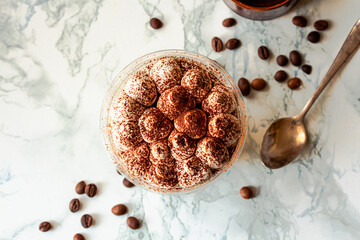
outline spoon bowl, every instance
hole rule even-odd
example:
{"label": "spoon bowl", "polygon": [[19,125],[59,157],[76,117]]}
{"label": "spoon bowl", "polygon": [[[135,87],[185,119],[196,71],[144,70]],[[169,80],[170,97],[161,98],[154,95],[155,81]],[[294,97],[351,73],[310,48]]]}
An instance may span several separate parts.
{"label": "spoon bowl", "polygon": [[272,123],[265,133],[261,147],[260,151],[260,155],[261,159],[265,166],[272,169],[276,169],[286,165],[296,158],[298,156],[305,146],[307,141],[307,134],[305,126],[302,121],[295,117],[288,117],[279,119]]}

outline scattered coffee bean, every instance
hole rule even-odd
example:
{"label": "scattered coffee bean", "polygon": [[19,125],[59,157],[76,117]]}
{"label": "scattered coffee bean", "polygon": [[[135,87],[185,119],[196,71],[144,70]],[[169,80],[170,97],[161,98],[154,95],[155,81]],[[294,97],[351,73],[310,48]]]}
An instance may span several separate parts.
{"label": "scattered coffee bean", "polygon": [[289,80],[287,84],[290,89],[298,89],[296,88],[300,87],[301,83],[301,80],[298,78],[293,78],[289,79]]}
{"label": "scattered coffee bean", "polygon": [[84,228],[88,228],[92,225],[93,221],[93,219],[91,215],[87,214],[86,214],[82,216],[81,219],[81,224]]}
{"label": "scattered coffee bean", "polygon": [[212,47],[215,52],[221,52],[223,49],[223,43],[221,39],[217,37],[214,37],[212,40]]}
{"label": "scattered coffee bean", "polygon": [[327,29],[328,27],[329,26],[327,21],[325,20],[319,20],[314,23],[314,28],[319,31],[323,31]]}
{"label": "scattered coffee bean", "polygon": [[302,60],[301,56],[299,52],[295,50],[294,50],[292,51],[291,51],[289,55],[290,61],[294,66],[300,66],[302,62]]}
{"label": "scattered coffee bean", "polygon": [[121,215],[125,215],[123,214],[127,213],[128,209],[127,208],[124,204],[120,204],[113,206],[113,208],[111,210],[113,214],[118,216]]}
{"label": "scattered coffee bean", "polygon": [[80,203],[79,199],[75,198],[71,200],[69,206],[70,211],[74,213],[78,211],[79,211],[80,207],[81,207],[81,203]]}
{"label": "scattered coffee bean", "polygon": [[85,190],[85,192],[87,196],[92,198],[93,197],[96,195],[97,191],[97,187],[96,185],[91,183],[91,184],[86,185]]}
{"label": "scattered coffee bean", "polygon": [[155,29],[158,29],[162,27],[163,25],[163,23],[157,18],[151,18],[150,21],[150,26]]}
{"label": "scattered coffee bean", "polygon": [[129,188],[136,186],[131,182],[125,178],[123,180],[123,185],[128,188]]}
{"label": "scattered coffee bean", "polygon": [[302,16],[295,16],[294,18],[293,16],[292,23],[295,25],[299,27],[305,27],[307,24],[307,20]]}
{"label": "scattered coffee bean", "polygon": [[306,64],[301,67],[301,68],[304,73],[309,74],[310,74],[312,70],[312,66]]}
{"label": "scattered coffee bean", "polygon": [[320,33],[316,31],[313,31],[309,33],[307,37],[307,38],[310,42],[315,43],[319,42],[320,38]]}
{"label": "scattered coffee bean", "polygon": [[257,78],[253,80],[252,79],[251,86],[254,90],[261,90],[265,88],[266,87],[266,83],[264,79],[260,78]]}
{"label": "scattered coffee bean", "polygon": [[222,23],[224,27],[231,27],[235,25],[236,25],[237,22],[236,21],[234,18],[228,18],[224,19]]}
{"label": "scattered coffee bean", "polygon": [[260,46],[258,49],[258,56],[263,60],[267,59],[270,55],[269,49],[265,46]]}
{"label": "scattered coffee bean", "polygon": [[274,79],[279,82],[282,82],[286,80],[288,76],[286,72],[282,70],[280,70],[276,72],[274,76]]}
{"label": "scattered coffee bean", "polygon": [[73,240],[86,240],[84,236],[81,234],[78,233],[74,235]]}
{"label": "scattered coffee bean", "polygon": [[76,193],[81,194],[83,194],[85,191],[86,183],[84,181],[80,181],[79,184],[78,182],[75,188]]}
{"label": "scattered coffee bean", "polygon": [[288,61],[288,58],[284,55],[279,55],[276,59],[276,61],[279,66],[283,66],[287,65]]}
{"label": "scattered coffee bean", "polygon": [[249,81],[245,78],[240,78],[238,81],[238,85],[241,92],[243,96],[245,96],[249,95],[250,91],[251,90]]}
{"label": "scattered coffee bean", "polygon": [[242,187],[240,190],[240,195],[245,199],[250,199],[252,196],[252,192],[250,188],[248,187]]}
{"label": "scattered coffee bean", "polygon": [[39,228],[40,231],[45,232],[49,231],[52,227],[51,223],[47,221],[43,221],[45,222],[40,223]]}
{"label": "scattered coffee bean", "polygon": [[226,43],[226,48],[232,50],[239,48],[241,43],[239,42],[241,41],[235,38],[231,38],[233,39],[229,39]]}
{"label": "scattered coffee bean", "polygon": [[120,171],[118,170],[116,170],[119,175],[122,175]]}
{"label": "scattered coffee bean", "polygon": [[131,228],[135,230],[136,229],[140,228],[140,223],[138,219],[134,217],[128,217],[127,221],[127,225]]}

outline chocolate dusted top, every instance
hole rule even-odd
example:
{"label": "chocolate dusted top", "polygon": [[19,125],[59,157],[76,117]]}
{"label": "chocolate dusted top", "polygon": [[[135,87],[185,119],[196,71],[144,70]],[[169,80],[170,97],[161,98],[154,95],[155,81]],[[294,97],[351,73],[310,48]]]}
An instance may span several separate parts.
{"label": "chocolate dusted top", "polygon": [[157,108],[165,114],[170,120],[174,120],[176,118],[182,113],[194,108],[195,108],[195,100],[183,87],[179,86],[176,86],[172,88],[167,90],[160,96],[157,104]]}
{"label": "chocolate dusted top", "polygon": [[178,169],[178,181],[180,186],[186,188],[193,186],[202,182],[208,179],[209,179],[211,172],[209,167],[205,164],[198,158],[194,156],[184,161],[180,162],[179,162],[177,167]]}
{"label": "chocolate dusted top", "polygon": [[111,128],[111,134],[112,140],[116,148],[120,150],[121,151],[125,151],[135,146],[142,141],[143,141],[143,139],[141,135],[139,126],[138,126],[137,122],[133,121],[120,121],[115,123],[114,123],[112,127]]}
{"label": "chocolate dusted top", "polygon": [[211,115],[215,115],[221,113],[228,113],[230,114],[235,111],[236,107],[236,102],[234,94],[232,90],[222,85],[215,85],[210,91],[202,103],[202,110],[209,114],[211,117]]}
{"label": "chocolate dusted top", "polygon": [[147,108],[146,107],[137,102],[126,94],[125,92],[122,92],[120,96],[114,100],[111,106],[110,111],[110,115],[111,121],[120,121],[123,119],[128,120],[137,121],[145,110]]}
{"label": "chocolate dusted top", "polygon": [[163,139],[156,142],[151,143],[150,146],[150,161],[154,164],[156,165],[159,164],[174,165],[174,159],[170,151],[170,149],[168,145],[168,141],[167,139]]}
{"label": "chocolate dusted top", "polygon": [[121,160],[125,163],[127,171],[133,176],[136,177],[141,177],[146,178],[148,173],[148,170],[150,166],[149,156],[150,152],[148,146],[149,145],[145,142],[140,143],[140,144],[124,153],[120,154]]}
{"label": "chocolate dusted top", "polygon": [[169,89],[177,85],[180,85],[182,74],[180,67],[177,61],[173,58],[166,58],[158,60],[152,67],[150,71],[150,75],[153,80],[155,83],[158,92],[161,94],[168,89]]}
{"label": "chocolate dusted top", "polygon": [[186,112],[180,115],[179,117],[175,119],[174,124],[175,128],[179,131],[187,134],[190,138],[194,139],[198,139],[202,137],[206,134],[207,128],[207,118],[205,112],[199,109],[193,109],[191,110]]}
{"label": "chocolate dusted top", "polygon": [[[164,189],[179,188],[190,188],[207,180],[219,171],[229,161],[231,154],[226,155],[226,151],[222,152],[224,144],[219,138],[213,138],[209,136],[202,138],[208,130],[206,113],[196,107],[195,102],[202,103],[202,107],[211,93],[214,92],[233,97],[232,103],[236,104],[233,91],[226,87],[225,81],[218,72],[205,64],[183,57],[165,57],[151,60],[148,65],[132,75],[128,81],[133,81],[135,86],[142,90],[141,86],[144,81],[150,90],[155,88],[155,94],[153,90],[149,91],[154,100],[151,105],[149,100],[146,106],[139,101],[145,96],[145,102],[150,99],[145,91],[131,91],[129,82],[125,82],[124,93],[118,93],[118,99],[114,99],[113,104],[110,108],[110,119],[116,119],[109,124],[111,133],[123,119],[129,118],[132,126],[138,125],[138,131],[134,128],[134,132],[140,132],[141,138],[137,138],[138,134],[130,134],[128,147],[124,149],[118,148],[120,159],[131,177],[141,179],[156,187]],[[155,70],[154,65],[167,63],[169,59],[176,62],[180,70],[175,70],[180,77],[176,84],[162,93],[158,92],[158,86],[150,75],[151,71]],[[212,118],[217,115],[217,106],[221,106],[221,101],[213,101],[217,104],[209,105],[207,114]],[[225,105],[226,109],[236,116],[236,111],[229,111],[237,105]],[[154,95],[161,95],[156,102]],[[127,92],[134,93],[131,97]],[[169,94],[174,89],[178,90]],[[174,125],[179,129],[173,129]],[[198,86],[205,86],[199,89]],[[175,83],[170,81],[170,85]],[[216,95],[213,99],[217,100]],[[146,142],[137,142],[142,140]]]}
{"label": "chocolate dusted top", "polygon": [[166,138],[170,133],[173,127],[172,122],[166,117],[163,114],[159,109],[152,107],[154,108],[148,108],[142,115],[139,120],[139,125],[141,134],[144,140],[145,141],[149,143],[158,141],[158,140]]}
{"label": "chocolate dusted top", "polygon": [[186,89],[186,90],[190,95],[194,97],[197,103],[200,103],[205,97],[210,90],[212,86],[212,83],[210,78],[209,78],[207,73],[203,70],[199,68],[194,68],[186,72],[181,81],[181,86]]}
{"label": "chocolate dusted top", "polygon": [[206,164],[210,167],[214,169],[218,169],[222,167],[230,158],[229,157],[229,153],[226,147],[222,142],[215,138],[211,137],[205,137],[198,141],[196,152],[196,156],[200,159]]}
{"label": "chocolate dusted top", "polygon": [[171,150],[172,155],[176,160],[181,161],[186,159],[190,157],[195,153],[196,147],[196,140],[191,139],[191,138],[184,133],[180,132],[175,129],[174,129],[170,135],[168,139],[168,143]]}
{"label": "chocolate dusted top", "polygon": [[157,165],[152,165],[149,170],[149,181],[156,186],[167,189],[175,187],[178,183],[177,175],[175,167],[175,165],[172,165],[161,164]]}
{"label": "chocolate dusted top", "polygon": [[157,95],[155,84],[146,71],[138,71],[128,80],[127,81],[124,90],[126,94],[136,101],[145,106],[150,106],[156,101]]}
{"label": "chocolate dusted top", "polygon": [[171,155],[170,150],[168,146],[167,139],[163,139],[153,143],[151,143],[150,148],[152,154],[155,159],[165,159],[170,157]]}
{"label": "chocolate dusted top", "polygon": [[241,127],[240,120],[234,116],[230,114],[221,113],[221,114],[216,115],[212,118],[210,120],[208,124],[208,132],[210,136],[217,138],[222,141],[225,145],[227,147],[229,147],[237,141],[241,135]]}

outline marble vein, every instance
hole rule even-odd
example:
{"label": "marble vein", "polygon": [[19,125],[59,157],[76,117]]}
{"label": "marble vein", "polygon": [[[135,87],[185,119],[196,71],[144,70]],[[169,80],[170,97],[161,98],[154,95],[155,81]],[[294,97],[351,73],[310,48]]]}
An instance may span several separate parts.
{"label": "marble vein", "polygon": [[[360,101],[359,87],[360,81],[360,54],[356,54],[336,78],[308,115],[307,122],[311,142],[297,161],[282,169],[270,171],[260,163],[258,151],[262,137],[268,125],[276,118],[298,114],[325,74],[350,28],[358,17],[359,2],[354,0],[304,0],[288,14],[274,21],[258,22],[244,19],[231,12],[221,1],[107,0],[5,0],[0,2],[0,240],[45,239],[71,239],[74,233],[83,232],[88,239],[165,239],[169,240],[188,239],[226,240],[241,239],[342,239],[347,240],[360,239],[360,210],[358,204],[360,197],[360,154],[357,150],[359,145]],[[235,80],[243,76],[251,79],[262,76],[269,84],[263,93],[253,91],[246,99],[248,115],[248,136],[242,155],[232,169],[214,184],[196,193],[180,196],[163,196],[147,192],[139,188],[125,189],[102,145],[99,127],[99,113],[105,92],[118,72],[130,62],[142,55],[162,48],[182,48],[208,56],[226,68]],[[289,75],[301,77],[305,86],[299,91],[290,91],[285,84],[279,84],[272,79],[279,67],[274,63],[274,57],[280,54],[287,54],[294,49],[301,51],[305,61],[314,67],[310,76],[290,65],[285,68]],[[85,207],[78,215],[67,212],[68,201],[76,196],[72,190],[79,178],[99,183],[101,191],[98,197],[90,200],[83,196],[79,196]],[[120,201],[129,205],[129,214],[142,219],[143,227],[135,232],[126,226],[126,217],[114,217],[110,211],[112,206]],[[316,46],[305,39],[313,21],[322,18],[331,20],[331,28],[323,34],[323,40]],[[235,51],[213,52],[210,42],[213,36],[219,36],[224,42],[233,37],[239,38],[243,45]],[[247,202],[240,197],[239,190],[244,184],[258,187],[259,195]],[[82,229],[79,219],[86,211],[95,215],[98,224],[87,230]],[[303,29],[294,28],[290,19],[297,14],[308,16],[309,26]],[[270,61],[259,61],[256,52],[259,45],[266,45],[273,51]],[[54,221],[55,229],[45,235],[37,230],[39,222],[48,219]],[[159,17],[164,23],[164,28],[156,32],[148,24],[150,17]],[[227,17],[235,17],[238,23],[235,28],[224,29],[220,22]]]}

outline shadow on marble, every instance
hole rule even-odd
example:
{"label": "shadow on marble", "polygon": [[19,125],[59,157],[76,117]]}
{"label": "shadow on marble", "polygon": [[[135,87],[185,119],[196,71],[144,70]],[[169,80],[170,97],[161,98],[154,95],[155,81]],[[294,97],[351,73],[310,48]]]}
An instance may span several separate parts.
{"label": "shadow on marble", "polygon": [[252,193],[252,197],[250,198],[254,198],[257,197],[260,193],[260,191],[261,187],[259,186],[255,186],[251,185],[247,187],[250,188],[250,189]]}
{"label": "shadow on marble", "polygon": [[98,226],[101,222],[101,214],[95,213],[87,213],[89,214],[93,217],[93,221],[91,227],[92,228],[94,228]]}

